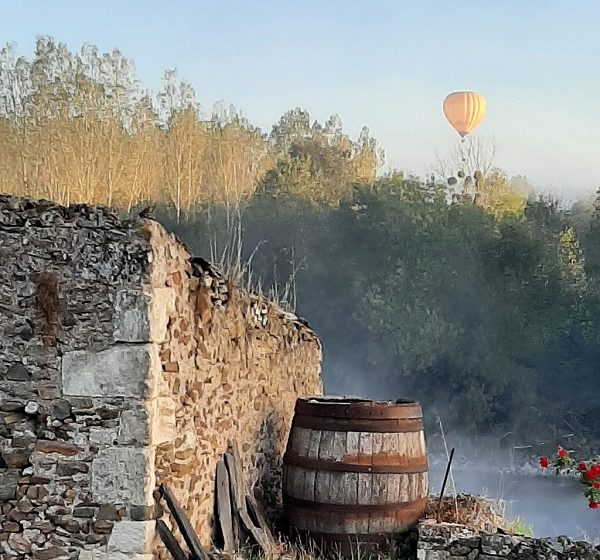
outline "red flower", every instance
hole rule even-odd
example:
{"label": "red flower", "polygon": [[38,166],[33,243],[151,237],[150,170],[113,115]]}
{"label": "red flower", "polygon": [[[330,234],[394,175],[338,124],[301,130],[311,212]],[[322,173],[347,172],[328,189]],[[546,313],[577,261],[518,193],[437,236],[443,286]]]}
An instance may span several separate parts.
{"label": "red flower", "polygon": [[592,509],[598,509],[596,508],[600,507],[600,502],[591,501],[590,503],[589,501],[589,508]]}
{"label": "red flower", "polygon": [[587,466],[585,462],[580,462],[579,465],[579,470],[582,471],[583,471],[587,470]]}
{"label": "red flower", "polygon": [[585,471],[584,475],[587,480],[591,480],[595,478],[595,475],[592,468],[589,470]]}
{"label": "red flower", "polygon": [[547,468],[549,463],[548,458],[544,456],[539,459],[539,463],[542,469],[543,468]]}
{"label": "red flower", "polygon": [[600,476],[600,465],[593,465],[590,469],[593,475],[593,477],[597,477]]}
{"label": "red flower", "polygon": [[559,457],[559,458],[563,458],[568,457],[568,453],[566,450],[559,446],[558,449],[557,453]]}
{"label": "red flower", "polygon": [[592,485],[594,489],[600,489],[600,482],[594,482]]}

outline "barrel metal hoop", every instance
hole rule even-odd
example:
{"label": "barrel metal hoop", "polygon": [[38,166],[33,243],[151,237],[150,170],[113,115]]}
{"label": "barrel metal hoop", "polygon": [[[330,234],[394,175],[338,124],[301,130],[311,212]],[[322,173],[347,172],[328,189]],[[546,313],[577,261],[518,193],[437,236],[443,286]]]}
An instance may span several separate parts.
{"label": "barrel metal hoop", "polygon": [[305,457],[294,454],[286,454],[284,458],[284,465],[293,466],[318,471],[329,471],[355,473],[396,474],[414,474],[427,472],[428,466],[426,462],[413,465],[396,465],[392,464],[374,465],[351,464],[332,460],[320,459]]}
{"label": "barrel metal hoop", "polygon": [[324,418],[348,418],[368,420],[387,419],[422,419],[422,409],[420,403],[416,402],[412,402],[400,404],[385,402],[359,401],[354,402],[350,401],[342,401],[338,402],[330,401],[322,401],[306,399],[300,399],[296,402],[295,411],[296,415],[303,415]]}
{"label": "barrel metal hoop", "polygon": [[426,497],[407,502],[400,502],[384,504],[336,504],[315,502],[286,495],[283,499],[287,506],[303,509],[315,513],[327,513],[343,515],[348,514],[377,514],[394,516],[397,513],[406,513],[410,512],[421,513],[426,505],[428,500]]}
{"label": "barrel metal hoop", "polygon": [[295,415],[291,426],[308,429],[347,432],[388,433],[397,433],[418,432],[423,430],[422,418],[402,419],[387,419],[337,418],[332,418],[313,416]]}

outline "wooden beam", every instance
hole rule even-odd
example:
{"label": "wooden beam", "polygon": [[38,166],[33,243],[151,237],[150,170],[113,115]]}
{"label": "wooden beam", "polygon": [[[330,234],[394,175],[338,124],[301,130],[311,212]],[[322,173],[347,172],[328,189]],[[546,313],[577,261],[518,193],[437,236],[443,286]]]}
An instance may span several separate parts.
{"label": "wooden beam", "polygon": [[171,490],[163,484],[160,487],[161,494],[166,501],[170,511],[179,528],[180,531],[191,553],[191,560],[211,560],[212,556],[204,549],[191,525],[189,519],[177,501]]}
{"label": "wooden beam", "polygon": [[158,533],[162,541],[174,560],[188,560],[188,556],[183,551],[173,534],[167,526],[162,520],[157,520],[156,525]]}
{"label": "wooden beam", "polygon": [[232,508],[232,501],[230,491],[230,477],[223,458],[217,464],[216,475],[217,497],[217,509],[220,527],[223,538],[223,550],[227,553],[233,553],[238,549],[239,543],[234,531],[234,518]]}
{"label": "wooden beam", "polygon": [[247,530],[264,553],[269,554],[273,552],[275,548],[275,542],[266,524],[264,528],[255,525],[248,512],[247,505],[247,500],[248,496],[243,476],[241,460],[237,445],[234,441],[230,447],[230,451],[224,455],[225,464],[229,474],[231,497],[231,501],[235,512],[239,518],[243,527]]}

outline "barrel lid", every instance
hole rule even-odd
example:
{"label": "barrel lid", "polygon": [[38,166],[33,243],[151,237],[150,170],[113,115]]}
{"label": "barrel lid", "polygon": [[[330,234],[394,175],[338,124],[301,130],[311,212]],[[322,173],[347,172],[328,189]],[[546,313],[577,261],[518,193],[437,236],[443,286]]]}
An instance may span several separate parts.
{"label": "barrel lid", "polygon": [[394,401],[377,401],[351,396],[332,396],[319,396],[297,399],[295,410],[296,415],[303,415],[319,417],[338,418],[382,419],[399,419],[422,418],[422,408],[419,402],[407,399],[398,399]]}

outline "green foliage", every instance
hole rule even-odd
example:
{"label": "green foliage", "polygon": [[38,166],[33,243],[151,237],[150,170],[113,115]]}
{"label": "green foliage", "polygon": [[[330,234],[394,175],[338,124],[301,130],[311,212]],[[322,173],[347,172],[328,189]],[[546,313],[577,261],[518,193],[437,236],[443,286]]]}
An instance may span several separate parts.
{"label": "green foliage", "polygon": [[527,537],[531,537],[533,534],[533,526],[526,524],[519,516],[515,516],[510,522],[507,528],[508,532],[514,535]]}
{"label": "green foliage", "polygon": [[[247,255],[260,245],[253,259],[253,272],[267,283],[278,281],[282,285],[298,267],[296,287],[299,314],[307,318],[323,340],[325,356],[324,372],[326,391],[384,398],[408,396],[422,400],[426,410],[436,407],[448,425],[479,433],[498,431],[532,435],[566,419],[591,435],[600,435],[595,399],[600,383],[594,364],[600,363],[600,302],[585,249],[594,231],[582,237],[569,223],[569,214],[551,199],[528,199],[521,213],[494,213],[477,204],[450,204],[448,188],[432,179],[425,181],[393,172],[369,184],[355,184],[337,206],[295,191],[276,196],[254,196],[242,210]],[[187,241],[207,239],[198,229],[181,224],[180,232]],[[212,224],[204,230],[214,230],[220,219],[215,209],[210,210]]]}

